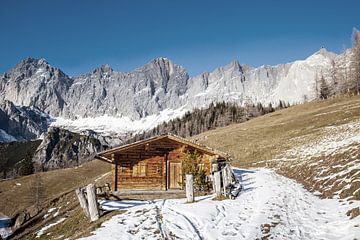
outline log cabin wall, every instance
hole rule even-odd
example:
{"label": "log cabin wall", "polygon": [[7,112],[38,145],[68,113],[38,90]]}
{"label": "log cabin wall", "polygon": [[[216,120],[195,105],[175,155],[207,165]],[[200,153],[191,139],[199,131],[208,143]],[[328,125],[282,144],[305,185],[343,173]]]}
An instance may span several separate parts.
{"label": "log cabin wall", "polygon": [[161,156],[141,156],[141,154],[122,154],[118,155],[115,155],[117,160],[117,173],[112,175],[116,176],[113,182],[113,186],[117,186],[117,190],[146,190],[150,189],[157,190],[166,190],[166,185],[165,178],[166,174],[165,157],[160,155]]}
{"label": "log cabin wall", "polygon": [[[112,167],[112,185],[114,191],[129,190],[157,190],[178,189],[182,187],[181,180],[182,182],[182,168],[181,166],[184,155],[187,150],[195,151],[196,149],[175,141],[167,139],[162,139],[161,141],[153,142],[123,150],[114,153],[107,157],[112,159],[114,163]],[[210,175],[211,169],[211,161],[215,158],[205,153],[199,152],[201,159],[201,164],[208,176]]]}

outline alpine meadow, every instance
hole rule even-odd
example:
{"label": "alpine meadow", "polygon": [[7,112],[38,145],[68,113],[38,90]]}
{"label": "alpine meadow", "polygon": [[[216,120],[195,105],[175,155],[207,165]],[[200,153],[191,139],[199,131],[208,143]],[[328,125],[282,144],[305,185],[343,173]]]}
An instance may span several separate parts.
{"label": "alpine meadow", "polygon": [[115,240],[165,239],[233,240],[353,240],[360,239],[360,39],[359,2],[354,0],[334,1],[233,1],[94,1],[41,1],[5,0],[0,3],[0,115],[0,239]]}

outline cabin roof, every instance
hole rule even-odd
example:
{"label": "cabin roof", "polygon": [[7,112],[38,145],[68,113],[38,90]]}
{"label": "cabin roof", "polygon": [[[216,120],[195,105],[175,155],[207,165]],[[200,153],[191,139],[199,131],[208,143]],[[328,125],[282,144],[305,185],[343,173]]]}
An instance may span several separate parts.
{"label": "cabin roof", "polygon": [[167,139],[192,147],[200,151],[210,155],[213,156],[217,155],[221,158],[228,160],[230,159],[230,156],[226,153],[206,146],[184,138],[171,134],[167,133],[169,134],[160,135],[149,138],[132,143],[119,146],[99,153],[94,157],[98,159],[112,162],[110,159],[106,158],[106,156],[113,153],[117,153],[131,149],[145,144],[162,140]]}

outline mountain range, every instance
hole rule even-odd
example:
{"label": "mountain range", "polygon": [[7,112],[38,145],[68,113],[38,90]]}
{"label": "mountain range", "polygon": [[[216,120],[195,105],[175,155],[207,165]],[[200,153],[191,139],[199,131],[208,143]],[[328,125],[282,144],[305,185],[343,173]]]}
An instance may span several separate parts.
{"label": "mountain range", "polygon": [[213,102],[235,102],[239,104],[244,104],[249,102],[266,104],[277,103],[281,100],[293,104],[313,99],[317,96],[314,89],[316,77],[321,74],[330,83],[331,68],[335,62],[346,62],[350,55],[349,51],[338,55],[322,48],[308,58],[290,63],[273,66],[263,66],[255,68],[240,64],[235,60],[227,65],[191,78],[185,69],[166,58],[157,58],[130,72],[116,72],[108,65],[103,65],[89,73],[75,77],[70,77],[60,69],[52,66],[44,59],[27,58],[23,60],[14,67],[0,76],[0,124],[0,141],[12,140],[33,139],[40,137],[42,133],[46,132],[46,126],[56,126],[77,132],[89,129],[106,136],[115,136],[120,137],[129,133],[149,129],[164,121],[183,115],[186,111],[206,106]]}

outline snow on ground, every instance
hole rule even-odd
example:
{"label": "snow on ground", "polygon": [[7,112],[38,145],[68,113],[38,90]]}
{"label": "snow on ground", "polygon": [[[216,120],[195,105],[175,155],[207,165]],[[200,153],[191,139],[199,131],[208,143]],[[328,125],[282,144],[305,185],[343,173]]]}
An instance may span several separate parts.
{"label": "snow on ground", "polygon": [[42,228],[37,232],[36,233],[36,238],[38,238],[42,236],[47,230],[56,225],[59,224],[65,220],[67,218],[60,218],[60,219],[53,223],[49,224]]}
{"label": "snow on ground", "polygon": [[94,182],[96,182],[103,178],[111,173],[112,172],[107,172],[109,173],[106,173],[95,179]]}
{"label": "snow on ground", "polygon": [[[345,213],[350,207],[348,202],[340,202],[335,199],[321,199],[304,189],[301,185],[290,179],[283,177],[268,169],[259,169],[250,171],[235,169],[235,174],[242,174],[243,184],[243,190],[235,200],[214,201],[211,196],[197,197],[195,203],[185,203],[185,199],[178,199],[147,201],[101,201],[102,206],[109,209],[127,209],[126,213],[117,215],[102,224],[92,235],[83,239],[91,240],[104,239],[212,239],[255,239],[271,235],[272,239],[353,239],[360,236],[360,215],[350,221]],[[353,201],[351,207],[360,206],[360,201]]]}
{"label": "snow on ground", "polygon": [[317,190],[326,196],[336,198],[360,199],[357,194],[360,166],[360,154],[359,150],[360,144],[360,120],[356,120],[348,123],[334,126],[327,126],[321,129],[321,137],[317,136],[307,135],[292,139],[294,147],[266,163],[283,175],[292,177],[306,184],[308,188],[313,191]]}
{"label": "snow on ground", "polygon": [[[330,155],[341,152],[347,151],[349,147],[355,143],[360,143],[360,120],[348,123],[337,126],[329,126],[324,128],[323,131],[324,133],[322,138],[316,138],[316,141],[312,141],[309,143],[295,147],[285,153],[285,158],[294,157],[307,158],[317,156],[326,155]],[[295,145],[299,140],[301,141],[303,139],[293,139]]]}
{"label": "snow on ground", "polygon": [[56,208],[50,208],[47,213],[43,216],[44,219],[51,215],[56,209],[57,211],[58,212],[56,212],[52,215],[55,217],[59,214],[59,210],[61,207],[60,208],[57,210],[58,209]]}
{"label": "snow on ground", "polygon": [[155,127],[162,122],[171,120],[184,115],[187,111],[186,106],[174,110],[172,109],[165,109],[158,114],[150,115],[144,118],[137,120],[130,119],[129,117],[116,117],[105,115],[97,117],[79,118],[75,120],[61,118],[61,117],[56,118],[51,124],[51,126],[61,127],[67,129],[71,131],[80,132],[89,129],[106,136],[111,135],[125,135],[129,133],[134,133],[149,130]]}

